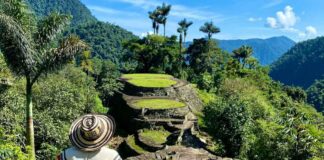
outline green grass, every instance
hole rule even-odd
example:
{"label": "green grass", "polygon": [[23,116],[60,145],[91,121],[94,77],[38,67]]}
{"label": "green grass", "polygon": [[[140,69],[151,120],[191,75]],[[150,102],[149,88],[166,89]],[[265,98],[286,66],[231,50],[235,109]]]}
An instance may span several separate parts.
{"label": "green grass", "polygon": [[155,78],[172,78],[172,76],[167,74],[157,74],[143,73],[139,73],[137,74],[124,74],[123,73],[122,78],[128,78],[126,79],[131,78],[148,78],[146,77]]}
{"label": "green grass", "polygon": [[155,110],[154,109],[158,110],[159,109],[171,109],[185,107],[186,105],[184,103],[176,101],[177,100],[163,99],[141,99],[139,100],[135,100],[132,104],[135,108],[139,109],[144,108],[151,109]]}
{"label": "green grass", "polygon": [[169,87],[176,84],[178,82],[176,81],[171,79],[174,78],[170,75],[164,74],[123,74],[121,78],[125,79],[131,84],[139,87],[154,88],[164,88]]}
{"label": "green grass", "polygon": [[137,145],[135,139],[134,135],[130,135],[132,136],[128,136],[126,140],[128,145],[134,150],[138,153],[140,154],[147,153],[147,151],[141,147]]}
{"label": "green grass", "polygon": [[157,144],[162,144],[166,142],[167,140],[167,138],[171,133],[167,131],[161,130],[154,130],[144,129],[143,131],[139,133],[139,137],[140,136],[144,139],[148,141],[153,142]]}

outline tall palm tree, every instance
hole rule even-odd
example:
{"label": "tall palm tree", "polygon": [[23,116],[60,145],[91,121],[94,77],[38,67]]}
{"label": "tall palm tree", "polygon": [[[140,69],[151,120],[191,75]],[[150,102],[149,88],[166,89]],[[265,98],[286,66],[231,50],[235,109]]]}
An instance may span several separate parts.
{"label": "tall palm tree", "polygon": [[148,12],[149,16],[149,17],[152,21],[152,26],[154,34],[156,34],[158,32],[157,29],[158,27],[157,26],[159,25],[157,21],[157,19],[159,16],[159,12],[156,10],[153,11],[151,12],[152,11]]}
{"label": "tall palm tree", "polygon": [[188,28],[194,23],[192,21],[188,21],[185,19],[181,20],[178,24],[180,27],[181,29],[182,27],[183,33],[183,41],[185,44],[187,35]]}
{"label": "tall palm tree", "polygon": [[0,0],[1,7],[0,8],[0,49],[2,52],[11,71],[17,75],[25,77],[26,81],[26,133],[27,143],[31,148],[31,159],[35,159],[35,154],[34,133],[32,105],[33,97],[32,86],[42,74],[57,70],[63,65],[71,61],[76,53],[78,53],[86,47],[86,44],[74,36],[70,36],[59,42],[56,48],[53,48],[54,44],[53,42],[69,22],[71,18],[70,16],[53,13],[47,17],[37,22],[36,22],[33,14],[32,14],[23,0]]}
{"label": "tall palm tree", "polygon": [[179,52],[181,55],[182,51],[183,37],[183,33],[184,31],[182,27],[179,27],[177,30],[177,31],[179,34],[179,45],[180,49],[179,47]]}
{"label": "tall palm tree", "polygon": [[244,68],[246,64],[246,59],[250,57],[253,53],[253,51],[252,47],[244,45],[239,48],[233,51],[233,58],[237,59],[241,64],[242,62],[242,67]]}
{"label": "tall palm tree", "polygon": [[171,7],[173,6],[169,5],[168,5],[164,3],[163,3],[162,6],[158,6],[157,8],[157,12],[158,10],[160,14],[162,20],[160,21],[161,23],[159,24],[163,24],[164,30],[164,38],[166,34],[166,30],[167,16],[168,16],[170,11],[171,11]]}
{"label": "tall palm tree", "polygon": [[207,33],[209,41],[212,37],[212,35],[220,32],[220,29],[213,24],[213,22],[206,22],[200,29],[201,32]]}

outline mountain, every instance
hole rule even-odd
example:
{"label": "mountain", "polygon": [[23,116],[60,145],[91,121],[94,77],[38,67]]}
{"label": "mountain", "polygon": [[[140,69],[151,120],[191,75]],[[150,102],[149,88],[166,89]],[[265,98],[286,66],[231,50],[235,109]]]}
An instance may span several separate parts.
{"label": "mountain", "polygon": [[27,0],[28,3],[34,11],[38,17],[42,17],[47,15],[53,12],[57,12],[67,14],[71,14],[73,17],[71,24],[71,26],[65,34],[72,33],[78,35],[81,39],[89,44],[92,50],[92,56],[97,56],[102,58],[111,60],[116,63],[120,62],[120,58],[125,52],[122,48],[122,44],[123,42],[137,37],[130,32],[116,25],[104,22],[99,21],[93,16],[88,8],[78,0]]}
{"label": "mountain", "polygon": [[318,37],[318,38],[298,43],[274,63],[271,66],[271,70],[270,75],[273,79],[278,80],[284,84],[291,85],[300,86],[304,88],[308,88],[316,79],[324,79],[324,37]]}
{"label": "mountain", "polygon": [[69,31],[68,30],[67,34],[74,34],[78,35],[81,39],[88,43],[92,48],[92,54],[93,56],[97,56],[104,59],[108,59],[114,62],[115,63],[119,63],[121,60],[122,56],[125,52],[123,49],[122,43],[126,41],[137,37],[132,34],[132,33],[127,31],[119,26],[108,23],[97,21],[79,25],[74,27]]}
{"label": "mountain", "polygon": [[49,15],[52,12],[57,12],[67,14],[69,14],[73,16],[72,25],[81,24],[89,22],[93,22],[97,20],[96,19],[93,15],[92,17],[90,10],[83,4],[78,0],[26,0],[26,1],[31,7],[34,11],[36,15],[40,17]]}
{"label": "mountain", "polygon": [[[253,56],[258,59],[261,64],[264,65],[268,65],[275,61],[276,60],[283,54],[288,51],[291,47],[295,45],[294,41],[284,36],[279,36],[281,37],[274,37],[266,39],[248,39],[242,40],[244,39],[232,40],[217,40],[219,47],[228,52],[231,52],[236,49],[242,46],[243,45],[247,45],[252,47],[254,51],[254,52]],[[187,42],[186,44],[187,48],[192,42]]]}
{"label": "mountain", "polygon": [[254,51],[254,52],[253,56],[259,60],[259,61],[262,65],[266,65],[270,64],[276,60],[283,54],[288,51],[291,47],[295,45],[295,42],[288,38],[284,36],[280,36],[282,37],[274,37],[266,39],[256,39],[236,40],[219,40],[220,49],[221,48],[229,52],[231,52],[236,49],[243,45],[247,45],[252,47]]}

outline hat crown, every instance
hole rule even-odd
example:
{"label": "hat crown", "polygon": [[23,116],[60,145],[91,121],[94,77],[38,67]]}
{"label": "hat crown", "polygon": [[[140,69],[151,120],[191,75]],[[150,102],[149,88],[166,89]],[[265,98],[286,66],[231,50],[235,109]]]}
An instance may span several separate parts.
{"label": "hat crown", "polygon": [[98,138],[99,138],[102,133],[101,131],[101,127],[100,122],[99,122],[97,117],[93,115],[88,115],[90,116],[86,116],[82,119],[81,132],[83,134],[81,134],[84,139],[89,140],[94,140]]}
{"label": "hat crown", "polygon": [[89,131],[92,130],[98,126],[98,120],[96,116],[92,115],[87,115],[89,116],[85,116],[82,120],[82,124],[81,128],[82,127],[81,129],[85,131]]}

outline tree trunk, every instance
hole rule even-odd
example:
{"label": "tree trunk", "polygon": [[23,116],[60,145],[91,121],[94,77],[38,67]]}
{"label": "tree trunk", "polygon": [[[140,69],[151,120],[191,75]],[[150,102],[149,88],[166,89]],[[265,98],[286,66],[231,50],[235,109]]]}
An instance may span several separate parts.
{"label": "tree trunk", "polygon": [[183,42],[183,46],[185,46],[186,40],[186,34],[184,32],[184,36],[182,44]]}
{"label": "tree trunk", "polygon": [[179,41],[179,48],[180,46],[179,50],[180,56],[182,53],[182,42],[183,44],[182,38],[182,34],[180,32]]}
{"label": "tree trunk", "polygon": [[164,37],[166,37],[166,24],[165,23],[163,24],[164,28]]}
{"label": "tree trunk", "polygon": [[35,160],[35,151],[34,134],[33,116],[32,107],[33,109],[32,100],[32,83],[30,77],[27,77],[26,88],[26,125],[27,141],[27,145],[30,146],[31,150],[31,159],[34,160]]}

